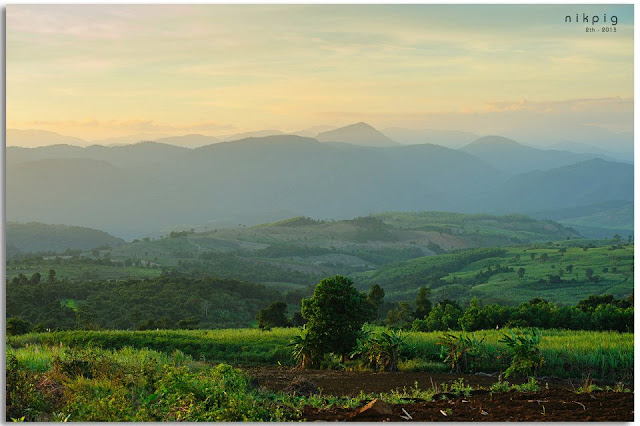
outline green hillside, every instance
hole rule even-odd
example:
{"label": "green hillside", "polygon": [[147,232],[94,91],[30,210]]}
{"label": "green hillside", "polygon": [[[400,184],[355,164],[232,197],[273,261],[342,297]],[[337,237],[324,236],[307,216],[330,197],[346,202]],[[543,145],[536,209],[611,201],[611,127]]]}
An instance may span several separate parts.
{"label": "green hillside", "polygon": [[6,228],[7,245],[12,248],[12,254],[40,252],[52,252],[61,253],[69,249],[74,250],[87,250],[104,246],[115,246],[123,244],[125,241],[102,231],[85,227],[45,224],[37,222],[22,223],[8,222]]}
{"label": "green hillside", "polygon": [[[42,260],[65,277],[67,272],[74,278],[79,275],[96,279],[121,278],[124,268],[138,268],[132,276],[153,276],[171,270],[189,275],[239,279],[263,283],[273,282],[293,286],[313,284],[323,277],[339,274],[350,274],[377,269],[388,264],[459,249],[532,243],[580,237],[577,233],[554,222],[536,220],[520,215],[501,216],[460,214],[439,212],[418,212],[414,213],[390,213],[337,221],[323,221],[302,217],[251,227],[241,226],[197,232],[190,231],[174,232],[165,237],[157,239],[146,238],[110,248],[83,253],[75,258]],[[17,261],[8,265],[8,277],[21,273],[28,275],[38,270],[38,262]]]}
{"label": "green hillside", "polygon": [[[450,299],[469,301],[473,296],[486,303],[514,304],[536,298],[543,298],[557,303],[574,304],[590,295],[607,294],[624,297],[633,291],[633,246],[611,241],[580,240],[512,247],[465,250],[456,253],[415,259],[385,266],[375,271],[365,272],[353,275],[361,289],[369,288],[373,284],[381,284],[390,300],[413,299],[419,287],[425,285],[430,287],[435,300]],[[521,278],[518,273],[521,267],[525,271]]]}

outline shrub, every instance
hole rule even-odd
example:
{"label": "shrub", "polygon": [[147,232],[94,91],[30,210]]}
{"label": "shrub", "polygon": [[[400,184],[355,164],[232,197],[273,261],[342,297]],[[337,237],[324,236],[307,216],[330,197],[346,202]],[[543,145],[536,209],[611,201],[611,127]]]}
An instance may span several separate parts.
{"label": "shrub", "polygon": [[393,372],[397,372],[400,355],[400,352],[406,344],[401,332],[395,330],[385,331],[384,330],[377,333],[365,333],[365,339],[358,339],[356,349],[352,352],[351,357],[360,356],[368,367],[378,370]]}
{"label": "shrub", "polygon": [[504,334],[502,338],[499,342],[504,343],[508,346],[511,357],[511,364],[505,372],[505,377],[509,377],[515,374],[531,375],[535,375],[542,366],[543,361],[543,357],[540,351],[539,346],[541,339],[541,333],[536,329],[532,329],[526,332],[512,330],[509,334]]}
{"label": "shrub", "polygon": [[474,371],[476,358],[480,355],[480,345],[483,339],[479,340],[472,334],[462,332],[457,335],[450,333],[444,333],[435,344],[441,346],[441,357],[445,363],[449,364],[452,371],[458,373],[470,371]]}

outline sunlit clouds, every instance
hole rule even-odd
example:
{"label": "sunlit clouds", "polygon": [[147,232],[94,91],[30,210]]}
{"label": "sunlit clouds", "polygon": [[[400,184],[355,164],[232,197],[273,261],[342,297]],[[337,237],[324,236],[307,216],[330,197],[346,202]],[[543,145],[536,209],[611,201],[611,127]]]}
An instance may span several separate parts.
{"label": "sunlit clouds", "polygon": [[[317,125],[344,125],[359,120],[380,127],[446,128],[490,132],[554,116],[551,126],[592,125],[620,132],[633,130],[633,6],[599,5],[508,6],[436,5],[188,5],[9,5],[7,9],[7,128],[44,129],[92,140],[140,132],[171,134],[200,133],[215,135],[271,128],[294,131]],[[619,16],[615,34],[587,34],[583,25],[564,23],[564,16],[584,11]]]}

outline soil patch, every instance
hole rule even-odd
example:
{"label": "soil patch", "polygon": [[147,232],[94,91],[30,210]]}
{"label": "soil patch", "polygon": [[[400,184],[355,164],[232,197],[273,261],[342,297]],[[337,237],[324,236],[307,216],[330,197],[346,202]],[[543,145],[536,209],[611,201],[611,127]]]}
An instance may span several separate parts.
{"label": "soil patch", "polygon": [[492,421],[612,421],[631,422],[634,418],[633,393],[596,392],[589,394],[577,394],[564,390],[556,389],[534,393],[523,393],[511,392],[499,394],[472,395],[469,399],[461,398],[428,402],[419,402],[392,406],[392,414],[387,415],[370,412],[365,416],[357,416],[358,409],[345,409],[341,408],[321,409],[305,407],[302,417],[307,421],[443,421]]}

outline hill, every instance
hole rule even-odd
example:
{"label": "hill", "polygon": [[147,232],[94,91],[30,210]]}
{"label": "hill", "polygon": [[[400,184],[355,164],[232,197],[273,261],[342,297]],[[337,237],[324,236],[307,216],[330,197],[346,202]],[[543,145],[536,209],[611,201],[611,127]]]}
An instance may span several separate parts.
{"label": "hill", "polygon": [[6,234],[7,246],[22,253],[47,252],[53,252],[62,253],[68,249],[75,250],[89,250],[98,247],[109,246],[113,247],[124,244],[124,240],[112,236],[105,232],[89,228],[61,225],[52,225],[35,222],[25,223],[8,222],[6,226]]}
{"label": "hill", "polygon": [[[210,145],[192,150],[163,144],[145,143],[122,147],[85,148],[84,154],[72,154],[77,158],[34,160],[46,155],[46,150],[27,151],[32,161],[20,152],[22,160],[18,161],[13,150],[8,150],[7,175],[7,219],[73,224],[104,229],[119,236],[132,238],[179,224],[196,225],[221,218],[253,216],[249,225],[271,220],[276,212],[288,212],[280,218],[295,215],[342,218],[367,214],[371,211],[436,209],[441,210],[456,210],[467,197],[499,182],[499,176],[492,168],[468,154],[434,145],[401,146],[383,150],[352,145],[321,143],[314,139],[290,135],[253,138]],[[43,182],[56,183],[55,197]],[[48,209],[39,208],[43,199],[48,201]],[[123,207],[133,205],[137,208],[124,212]],[[96,158],[103,158],[101,166],[96,167]],[[94,151],[95,159],[85,157]]]}
{"label": "hill", "polygon": [[[511,305],[537,298],[542,298],[555,303],[574,304],[590,295],[614,294],[618,297],[627,297],[633,290],[633,263],[634,254],[633,245],[624,245],[611,241],[594,242],[572,240],[561,242],[499,248],[483,248],[466,250],[435,256],[418,258],[384,266],[376,270],[354,274],[357,286],[363,290],[375,283],[383,287],[389,300],[399,300],[414,299],[418,288],[422,286],[431,287],[434,300],[450,299],[467,302],[474,296],[484,303],[495,303]],[[517,274],[520,268],[525,269],[522,278]],[[592,274],[590,279],[588,269]]]}
{"label": "hill", "polygon": [[633,202],[633,178],[634,170],[633,165],[622,163],[610,162],[599,159],[593,159],[574,164],[544,171],[537,171],[521,174],[510,179],[496,191],[496,209],[500,211],[525,212],[533,212],[543,210],[561,209],[571,207],[587,206],[597,203],[625,200],[629,203]]}
{"label": "hill", "polygon": [[470,213],[530,213],[589,205],[612,200],[633,201],[633,167],[628,164],[592,160],[558,168],[524,173],[510,177],[472,154],[431,144],[390,146],[384,148],[352,145],[347,143],[322,143],[315,139],[292,135],[274,135],[213,144],[193,149],[154,142],[148,142],[116,147],[94,146],[83,148],[65,145],[30,149],[8,147],[7,152],[7,220],[71,224],[101,229],[123,238],[133,238],[179,227],[186,229],[204,224],[214,227],[242,224],[252,225],[294,216],[341,219],[386,211],[456,211]]}
{"label": "hill", "polygon": [[155,142],[174,145],[184,147],[190,148],[194,148],[211,144],[220,142],[220,139],[212,136],[208,136],[200,134],[187,134],[189,135],[167,137],[163,138],[155,139]]}
{"label": "hill", "polygon": [[532,216],[540,219],[545,218],[554,220],[571,227],[579,232],[586,237],[593,238],[610,238],[616,233],[624,237],[634,234],[634,205],[626,200],[615,200],[590,205],[554,210],[550,210],[533,213]]}
{"label": "hill", "polygon": [[446,130],[424,129],[411,129],[396,127],[382,129],[382,132],[393,140],[403,144],[422,144],[427,143],[439,145],[449,148],[456,149],[467,145],[477,139],[478,135],[469,132]]}
{"label": "hill", "polygon": [[597,154],[580,154],[567,151],[538,149],[520,144],[513,140],[498,136],[487,136],[478,139],[460,149],[473,155],[500,170],[512,175],[537,170],[546,170],[568,165],[582,161],[599,157]]}
{"label": "hill", "polygon": [[34,130],[6,129],[6,145],[30,148],[49,145],[63,144],[80,145],[86,145],[89,143],[82,139],[74,137],[63,135],[53,132],[42,130]]}
{"label": "hill", "polygon": [[157,239],[145,238],[105,250],[84,253],[80,258],[61,261],[46,259],[39,263],[16,261],[8,266],[8,276],[13,277],[21,273],[29,276],[38,270],[56,269],[60,277],[102,279],[122,278],[126,269],[133,276],[146,277],[172,271],[190,276],[211,276],[263,283],[282,290],[303,290],[327,276],[372,270],[391,263],[460,249],[481,247],[489,245],[502,246],[580,237],[576,233],[554,222],[534,220],[523,216],[466,215],[440,212],[420,212],[416,213],[390,213],[336,221],[324,221],[301,217],[251,227],[239,226],[231,228],[201,228],[197,231],[176,231]]}
{"label": "hill", "polygon": [[71,145],[58,145],[46,146],[29,149],[17,147],[7,147],[7,163],[15,164],[42,160],[57,159],[86,159],[106,162],[118,167],[135,167],[145,164],[152,164],[169,161],[182,154],[190,152],[190,149],[173,145],[168,143],[146,141],[128,145],[117,146],[91,145],[87,147],[82,147]]}
{"label": "hill", "polygon": [[317,139],[322,142],[343,142],[357,145],[377,147],[395,146],[399,144],[363,121],[333,130],[322,132],[317,135]]}

